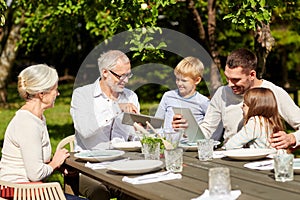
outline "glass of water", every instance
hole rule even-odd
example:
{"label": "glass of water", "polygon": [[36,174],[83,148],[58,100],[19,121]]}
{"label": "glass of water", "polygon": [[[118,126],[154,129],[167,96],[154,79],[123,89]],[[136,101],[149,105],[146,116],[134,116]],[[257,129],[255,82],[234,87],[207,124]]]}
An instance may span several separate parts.
{"label": "glass of water", "polygon": [[197,141],[198,149],[198,156],[199,160],[204,161],[212,160],[213,159],[213,155],[214,141],[213,139],[202,139]]}
{"label": "glass of water", "polygon": [[275,156],[274,157],[274,166],[275,176],[275,180],[281,182],[292,181],[294,172],[293,171],[293,163],[294,155],[292,154],[279,154]]}
{"label": "glass of water", "polygon": [[215,167],[209,169],[209,194],[212,198],[217,199],[228,199],[228,198],[230,195],[231,189],[230,172],[229,168],[223,167]]}
{"label": "glass of water", "polygon": [[183,149],[181,148],[175,148],[177,149],[166,150],[165,148],[164,152],[166,168],[168,171],[175,172],[182,172],[183,166],[182,168],[183,160]]}

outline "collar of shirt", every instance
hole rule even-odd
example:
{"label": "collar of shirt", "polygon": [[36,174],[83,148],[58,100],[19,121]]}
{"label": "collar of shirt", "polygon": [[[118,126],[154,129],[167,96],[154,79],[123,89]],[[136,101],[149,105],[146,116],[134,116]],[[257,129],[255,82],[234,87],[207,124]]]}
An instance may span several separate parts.
{"label": "collar of shirt", "polygon": [[[108,98],[107,96],[102,90],[99,83],[100,79],[99,77],[96,81],[95,86],[96,84],[94,91],[94,98],[96,98],[102,95],[103,97]],[[119,95],[118,100],[123,98],[121,97],[125,94],[122,94],[125,92],[120,92]]]}

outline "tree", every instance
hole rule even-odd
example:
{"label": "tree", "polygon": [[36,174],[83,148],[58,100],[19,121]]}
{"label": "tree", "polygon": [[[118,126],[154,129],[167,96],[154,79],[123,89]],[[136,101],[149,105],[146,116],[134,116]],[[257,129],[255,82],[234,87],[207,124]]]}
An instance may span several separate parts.
{"label": "tree", "polygon": [[0,26],[3,26],[5,23],[5,17],[4,13],[7,8],[7,6],[4,0],[0,0]]}
{"label": "tree", "polygon": [[[4,27],[1,27],[1,44],[2,44],[0,60],[0,102],[2,102],[6,105],[7,98],[6,85],[7,77],[8,77],[10,73],[11,65],[15,60],[17,54],[16,45],[20,37],[20,33],[21,23],[18,23],[14,24],[8,24]],[[1,1],[0,0],[1,18],[1,24],[4,25],[5,20],[3,11],[7,8],[5,2]],[[6,15],[7,21],[8,21],[12,20],[13,16],[14,9],[10,8],[9,8]]]}
{"label": "tree", "polygon": [[207,35],[201,17],[193,0],[187,0],[188,9],[190,10],[193,15],[196,22],[197,28],[198,28],[199,38],[200,39],[205,42],[208,49],[214,61],[214,62],[210,67],[210,76],[212,91],[212,95],[211,93],[212,96],[217,89],[217,88],[222,85],[221,81],[220,80],[220,76],[221,62],[219,58],[219,53],[217,48],[216,35],[216,0],[208,0],[207,5],[208,18],[207,19]]}
{"label": "tree", "polygon": [[[2,39],[2,45],[0,65],[2,73],[0,71],[0,96],[6,97],[5,89],[7,80],[19,50],[26,55],[36,55],[36,60],[33,62],[44,62],[43,58],[47,57],[47,63],[51,62],[64,64],[69,62],[73,63],[79,60],[73,58],[83,58],[91,49],[102,41],[119,32],[136,28],[147,27],[155,27],[158,17],[159,9],[169,5],[175,3],[175,0],[156,0],[152,1],[147,4],[139,0],[132,0],[126,1],[122,0],[110,1],[101,1],[83,0],[79,1],[73,0],[67,0],[63,1],[57,0],[45,0],[42,4],[37,0],[33,1],[22,0],[18,1],[13,1],[6,13],[8,24],[4,27],[5,35]],[[147,49],[144,49],[134,55],[144,59],[149,55]]]}
{"label": "tree", "polygon": [[[273,52],[272,59],[269,60],[269,64],[266,66],[271,70],[278,64],[283,67],[280,69],[280,73],[273,74],[272,79],[282,79],[281,84],[284,88],[294,88],[299,89],[299,78],[296,77],[299,76],[300,56],[300,30],[299,26],[300,20],[300,1],[292,1],[286,3],[285,7],[278,7],[273,10],[272,22],[278,22],[272,24],[272,34],[276,42],[273,49],[272,54]],[[278,60],[281,62],[273,62]],[[275,57],[279,57],[278,59]]]}
{"label": "tree", "polygon": [[[280,0],[274,0],[266,2],[265,0],[261,1],[262,0],[245,0],[241,1],[237,0],[233,0],[235,1],[230,1],[229,6],[232,9],[228,15],[223,18],[226,19],[230,19],[232,23],[244,26],[244,28],[249,29],[254,31],[255,39],[255,49],[257,53],[258,59],[258,64],[260,73],[258,75],[261,79],[266,70],[265,65],[266,67],[266,60],[271,50],[274,45],[275,41],[271,33],[270,25],[272,14],[273,9],[279,6],[284,6],[285,3]],[[285,1],[289,3],[289,0]]]}
{"label": "tree", "polygon": [[[6,4],[4,0],[0,0],[0,27],[1,25],[0,32],[0,38],[4,37],[3,36],[3,29],[2,27],[5,23],[5,17],[4,13],[7,8]],[[0,102],[2,102],[6,103],[6,91],[1,91],[1,86],[0,89]],[[5,75],[6,73],[2,71],[6,71],[0,68],[0,77],[4,77],[3,78],[0,78],[0,86],[3,84],[1,83],[3,79],[4,78],[5,80]]]}
{"label": "tree", "polygon": [[[294,5],[292,0],[281,1],[273,0],[268,2],[257,0],[245,0],[241,1],[235,0],[221,1],[211,0],[207,1],[185,0],[181,1],[169,0],[155,0],[146,2],[139,0],[116,0],[112,1],[72,0],[43,0],[43,4],[36,0],[32,1],[22,0],[12,2],[6,12],[7,19],[1,40],[1,54],[0,68],[7,72],[0,74],[0,91],[5,89],[5,82],[15,62],[22,67],[23,63],[18,60],[31,60],[27,64],[44,62],[56,66],[61,76],[68,72],[62,69],[77,70],[79,65],[91,49],[112,36],[120,32],[140,28],[141,32],[136,34],[130,41],[134,47],[130,56],[141,62],[156,59],[165,59],[161,62],[176,62],[178,58],[160,50],[164,43],[155,43],[153,37],[143,33],[144,27],[148,30],[159,30],[158,26],[171,28],[188,35],[203,45],[212,56],[216,65],[211,65],[211,87],[215,89],[221,84],[219,77],[219,70],[221,70],[221,64],[229,51],[240,46],[254,47],[253,38],[257,36],[255,42],[258,46],[259,52],[259,59],[263,67],[270,50],[274,47],[272,37],[270,23],[274,26],[277,22],[281,22],[278,17],[288,12],[296,18],[299,14],[296,9],[299,4],[299,0]],[[6,41],[17,41],[18,43],[12,42],[10,47],[4,52]],[[18,56],[17,62],[13,55]],[[13,40],[6,40],[9,38],[16,38]],[[4,57],[8,54],[12,57]],[[167,18],[162,21],[162,17]],[[192,23],[191,18],[195,19]],[[286,28],[292,29],[292,26]]]}

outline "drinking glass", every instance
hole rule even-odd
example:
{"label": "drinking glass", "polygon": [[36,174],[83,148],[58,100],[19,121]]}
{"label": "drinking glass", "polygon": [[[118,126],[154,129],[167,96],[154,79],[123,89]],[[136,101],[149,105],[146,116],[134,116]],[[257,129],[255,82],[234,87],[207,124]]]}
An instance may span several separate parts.
{"label": "drinking glass", "polygon": [[160,143],[155,143],[147,144],[149,143],[146,143],[142,144],[142,145],[144,156],[144,158],[147,160],[160,160]]}
{"label": "drinking glass", "polygon": [[293,154],[279,154],[275,156],[274,157],[274,166],[275,176],[275,180],[281,182],[292,181],[294,172],[293,171],[293,161],[294,157]]}
{"label": "drinking glass", "polygon": [[164,153],[166,168],[167,170],[173,172],[182,172],[183,166],[182,168],[183,160],[183,149],[181,148],[175,148],[177,149],[166,150],[165,148]]}
{"label": "drinking glass", "polygon": [[217,167],[213,168],[210,168],[209,171],[209,195],[215,199],[226,199],[226,196],[229,196],[231,191],[230,171],[229,168],[223,167]]}
{"label": "drinking glass", "polygon": [[213,139],[202,139],[197,141],[198,151],[198,157],[200,161],[206,161],[211,160],[213,159],[213,155],[214,141]]}
{"label": "drinking glass", "polygon": [[175,130],[177,131],[170,129],[164,129],[163,132],[163,136],[165,139],[166,140],[170,143],[171,143],[174,149],[178,147],[180,140],[183,134],[184,130]]}

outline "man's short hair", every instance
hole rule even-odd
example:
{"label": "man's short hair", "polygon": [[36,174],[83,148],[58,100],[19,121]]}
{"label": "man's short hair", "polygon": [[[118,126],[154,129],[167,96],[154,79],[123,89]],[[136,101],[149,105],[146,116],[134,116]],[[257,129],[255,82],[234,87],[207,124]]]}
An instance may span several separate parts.
{"label": "man's short hair", "polygon": [[227,58],[226,65],[230,68],[242,67],[243,69],[248,71],[252,70],[256,70],[257,66],[257,58],[255,54],[249,50],[244,48],[239,48],[241,49],[234,50]]}

